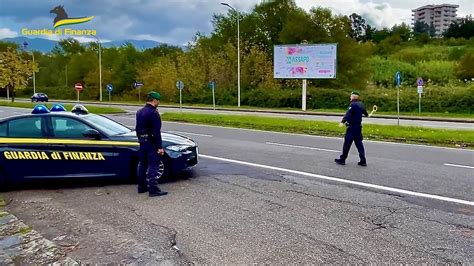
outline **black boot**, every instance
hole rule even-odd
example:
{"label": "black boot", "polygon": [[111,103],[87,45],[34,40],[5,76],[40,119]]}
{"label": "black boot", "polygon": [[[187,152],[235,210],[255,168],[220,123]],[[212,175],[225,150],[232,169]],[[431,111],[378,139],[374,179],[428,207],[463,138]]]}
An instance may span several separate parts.
{"label": "black boot", "polygon": [[160,191],[157,192],[149,193],[149,197],[156,197],[163,196],[168,194],[168,192]]}
{"label": "black boot", "polygon": [[149,197],[156,197],[163,196],[168,194],[168,192],[161,191],[158,187],[152,187],[154,188],[150,188],[149,195]]}
{"label": "black boot", "polygon": [[345,165],[345,160],[341,159],[336,159],[334,160],[337,164],[341,165]]}
{"label": "black boot", "polygon": [[366,167],[367,165],[368,164],[364,161],[362,161],[358,162],[359,167],[360,166],[362,166]]}

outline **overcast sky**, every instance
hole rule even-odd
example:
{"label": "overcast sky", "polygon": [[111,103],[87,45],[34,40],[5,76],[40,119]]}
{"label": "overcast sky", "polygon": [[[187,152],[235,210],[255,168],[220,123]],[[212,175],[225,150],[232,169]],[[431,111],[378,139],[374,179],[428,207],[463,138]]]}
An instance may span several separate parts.
{"label": "overcast sky", "polygon": [[[179,45],[186,44],[198,32],[208,33],[212,30],[211,20],[213,14],[227,12],[226,7],[220,5],[220,0],[81,0],[0,0],[0,38],[21,36],[21,28],[38,29],[51,28],[55,15],[48,12],[56,5],[62,4],[70,17],[95,16],[95,18],[90,22],[69,27],[79,29],[95,29],[98,33],[98,37],[103,40],[145,39]],[[296,0],[297,4],[307,10],[315,6],[321,6],[329,8],[338,14],[349,15],[354,12],[363,16],[371,24],[377,27],[392,26],[403,22],[410,23],[411,17],[411,10],[423,5],[430,4],[450,3],[459,5],[458,16],[465,16],[469,14],[474,14],[474,0],[347,0]],[[250,10],[261,0],[227,0],[228,3],[245,12]]]}

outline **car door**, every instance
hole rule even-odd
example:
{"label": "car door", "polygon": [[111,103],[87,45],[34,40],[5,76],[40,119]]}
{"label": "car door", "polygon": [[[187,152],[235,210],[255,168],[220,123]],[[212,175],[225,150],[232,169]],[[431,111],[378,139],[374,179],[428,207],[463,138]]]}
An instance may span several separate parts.
{"label": "car door", "polygon": [[50,157],[46,137],[46,121],[44,116],[36,115],[16,118],[2,122],[0,126],[0,166],[12,182],[20,181],[24,178],[37,178],[48,174],[48,168]]}
{"label": "car door", "polygon": [[50,133],[48,142],[51,150],[54,154],[55,159],[55,175],[68,178],[73,177],[113,177],[117,176],[116,166],[119,160],[118,155],[113,146],[113,142],[109,140],[102,133],[102,140],[97,140],[85,137],[84,134],[87,130],[96,130],[91,126],[74,117],[70,116],[50,115],[48,120],[49,130]]}

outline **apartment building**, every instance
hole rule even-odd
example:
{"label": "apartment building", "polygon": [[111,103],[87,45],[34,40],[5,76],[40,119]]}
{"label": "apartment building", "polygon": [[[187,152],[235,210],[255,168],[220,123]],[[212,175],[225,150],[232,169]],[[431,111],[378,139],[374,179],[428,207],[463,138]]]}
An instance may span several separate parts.
{"label": "apartment building", "polygon": [[448,29],[451,23],[458,20],[457,15],[457,9],[460,5],[446,4],[439,5],[426,5],[413,10],[412,9],[413,14],[412,15],[413,25],[418,21],[424,22],[428,25],[433,25],[435,30],[435,35],[443,35],[444,31]]}

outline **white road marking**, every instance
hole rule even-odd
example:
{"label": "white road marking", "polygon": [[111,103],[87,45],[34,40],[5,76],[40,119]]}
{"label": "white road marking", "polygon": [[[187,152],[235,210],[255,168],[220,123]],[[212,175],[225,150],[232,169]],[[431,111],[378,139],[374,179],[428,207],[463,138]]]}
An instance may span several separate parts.
{"label": "white road marking", "polygon": [[465,168],[470,169],[474,169],[474,167],[472,166],[468,166],[462,165],[452,164],[446,163],[443,165],[453,167]]}
{"label": "white road marking", "polygon": [[[218,126],[212,125],[207,125],[191,123],[183,122],[179,122],[163,121],[163,123],[168,123],[182,125],[187,125],[205,127],[219,128],[237,130],[256,132],[287,135],[294,136],[298,136],[315,138],[343,140],[343,137],[334,137],[322,136],[303,134],[291,133],[271,131],[262,130],[231,127]],[[474,150],[455,148],[437,146],[433,146],[420,144],[400,143],[396,142],[389,142],[372,140],[368,140],[364,139],[364,142],[368,142],[395,145],[409,146],[429,148],[442,149],[459,151],[463,151],[471,153],[474,153]]]}
{"label": "white road marking", "polygon": [[131,118],[132,117],[126,117],[118,115],[116,116],[119,117],[122,119],[132,120],[134,121],[137,119],[135,117]]}
{"label": "white road marking", "polygon": [[200,154],[199,156],[204,158],[216,160],[244,165],[254,167],[273,170],[311,177],[340,183],[349,184],[369,188],[385,191],[408,195],[417,197],[440,200],[441,201],[456,203],[466,205],[474,206],[474,202],[465,200],[441,196],[418,192],[395,188],[367,183],[356,181],[348,180],[340,178],[326,176],[305,172],[294,170],[271,166],[236,160],[206,155]]}
{"label": "white road marking", "polygon": [[193,135],[207,137],[212,137],[214,136],[205,134],[193,133],[189,132],[177,131],[170,131],[168,132],[181,134],[188,135]]}
{"label": "white road marking", "polygon": [[266,142],[266,144],[271,145],[286,147],[297,148],[307,149],[314,150],[323,151],[339,153],[340,151],[328,149],[318,148],[313,147],[301,146],[285,144],[269,142]]}

